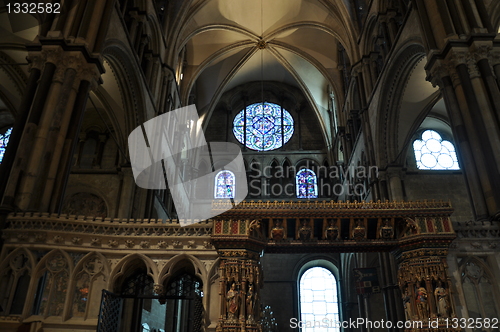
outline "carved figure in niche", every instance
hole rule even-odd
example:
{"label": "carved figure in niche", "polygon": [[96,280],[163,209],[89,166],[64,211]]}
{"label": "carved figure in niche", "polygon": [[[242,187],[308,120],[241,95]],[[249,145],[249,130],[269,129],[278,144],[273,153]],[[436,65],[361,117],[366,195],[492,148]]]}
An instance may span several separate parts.
{"label": "carved figure in niche", "polygon": [[311,240],[312,236],[312,229],[310,225],[309,224],[309,220],[304,218],[305,219],[301,219],[301,226],[298,231],[297,238],[302,241],[307,241]]}
{"label": "carved figure in niche", "polygon": [[275,218],[273,227],[271,231],[271,239],[275,241],[280,241],[284,239],[286,237],[284,227],[283,229],[282,223],[282,219],[276,219]]}
{"label": "carved figure in niche", "polygon": [[239,304],[239,291],[236,290],[236,286],[235,283],[232,283],[231,287],[227,293],[226,299],[227,303],[227,307],[228,317],[229,320],[235,320],[238,314]]}
{"label": "carved figure in niche", "polygon": [[406,321],[412,320],[412,313],[411,302],[411,298],[409,294],[407,287],[402,297],[403,301],[404,309],[405,313],[405,317]]}
{"label": "carved figure in niche", "polygon": [[430,318],[429,317],[429,311],[427,297],[427,292],[425,288],[423,287],[419,287],[416,291],[416,300],[415,300],[419,318],[422,320]]}
{"label": "carved figure in niche", "polygon": [[355,241],[361,241],[365,239],[365,234],[366,234],[364,225],[363,224],[363,220],[361,219],[356,219],[356,222],[355,220],[356,227],[353,229],[352,236]]}
{"label": "carved figure in niche", "polygon": [[263,235],[260,221],[253,219],[255,220],[250,221],[248,229],[248,235],[258,238],[264,238],[264,235]]}
{"label": "carved figure in niche", "polygon": [[250,284],[246,297],[246,306],[247,320],[250,322],[254,322],[254,309],[255,305],[256,295],[253,290],[253,286],[251,285]]}
{"label": "carved figure in niche", "polygon": [[333,219],[328,219],[328,225],[326,229],[325,230],[325,239],[329,240],[330,241],[338,240],[339,230],[336,224],[337,224],[337,219],[335,219],[331,218]]}
{"label": "carved figure in niche", "polygon": [[449,317],[450,306],[449,305],[448,298],[448,294],[447,290],[442,287],[442,283],[443,282],[439,281],[437,286],[434,291],[434,295],[436,299],[437,307],[437,312],[439,316],[445,318]]}
{"label": "carved figure in niche", "polygon": [[380,238],[385,239],[392,239],[394,235],[394,231],[392,226],[390,224],[390,220],[387,218],[385,218],[383,222],[383,225],[380,230]]}
{"label": "carved figure in niche", "polygon": [[62,212],[69,215],[79,215],[101,217],[103,218],[107,217],[107,208],[105,203],[103,199],[96,195],[89,193],[80,192],[80,193],[75,194],[68,198],[66,198]]}

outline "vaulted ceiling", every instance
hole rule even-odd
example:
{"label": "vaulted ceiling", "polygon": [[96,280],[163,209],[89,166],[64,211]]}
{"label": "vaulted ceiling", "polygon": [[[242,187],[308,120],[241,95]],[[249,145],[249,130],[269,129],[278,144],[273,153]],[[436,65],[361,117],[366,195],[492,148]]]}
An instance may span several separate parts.
{"label": "vaulted ceiling", "polygon": [[340,85],[341,79],[337,61],[339,42],[345,47],[351,58],[356,58],[354,31],[347,9],[342,1],[314,0],[204,0],[193,3],[187,10],[175,39],[177,55],[185,48],[186,58],[181,85],[182,101],[187,102],[190,93],[196,94],[198,111],[205,117],[209,117],[222,94],[237,86],[253,81],[276,81],[300,88],[315,111],[323,126],[325,138],[330,138],[328,112],[329,90],[340,96]]}

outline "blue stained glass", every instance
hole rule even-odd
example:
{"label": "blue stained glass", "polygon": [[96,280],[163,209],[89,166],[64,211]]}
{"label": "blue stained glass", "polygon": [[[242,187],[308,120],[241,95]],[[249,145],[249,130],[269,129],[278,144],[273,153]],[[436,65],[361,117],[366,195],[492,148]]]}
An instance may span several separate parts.
{"label": "blue stained glass", "polygon": [[296,178],[296,188],[297,198],[317,198],[318,194],[317,183],[317,178],[315,174],[312,170],[308,169],[302,169],[297,173]]}
{"label": "blue stained glass", "polygon": [[10,128],[2,135],[0,135],[0,163],[2,162],[5,152],[7,146],[9,141],[12,130],[12,128]]}
{"label": "blue stained glass", "polygon": [[293,119],[290,113],[276,104],[264,102],[266,103],[258,103],[250,105],[236,115],[233,122],[233,133],[238,141],[250,149],[260,151],[266,151],[278,149],[289,141],[293,134],[294,130],[293,123]]}
{"label": "blue stained glass", "polygon": [[215,178],[215,193],[214,195],[216,199],[223,199],[234,198],[235,186],[235,176],[231,171],[223,170],[218,173]]}

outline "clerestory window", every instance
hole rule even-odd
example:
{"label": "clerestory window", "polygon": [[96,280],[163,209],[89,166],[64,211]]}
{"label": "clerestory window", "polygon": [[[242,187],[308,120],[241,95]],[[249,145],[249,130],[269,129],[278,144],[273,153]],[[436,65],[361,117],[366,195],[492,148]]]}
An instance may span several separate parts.
{"label": "clerestory window", "polygon": [[420,139],[415,140],[413,144],[417,166],[418,169],[427,170],[456,170],[460,169],[454,145],[449,140],[443,140],[440,134],[433,130],[425,130],[422,134]]}

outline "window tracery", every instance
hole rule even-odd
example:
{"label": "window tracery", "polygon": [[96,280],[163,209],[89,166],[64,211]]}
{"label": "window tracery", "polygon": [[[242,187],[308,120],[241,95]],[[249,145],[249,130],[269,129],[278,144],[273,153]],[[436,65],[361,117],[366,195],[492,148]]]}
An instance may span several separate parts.
{"label": "window tracery", "polygon": [[497,304],[496,306],[495,296],[496,292],[490,275],[481,264],[474,259],[470,259],[462,266],[461,273],[463,290],[467,306],[469,318],[493,318],[498,317]]}
{"label": "window tracery", "polygon": [[215,190],[214,197],[217,199],[234,198],[235,186],[235,177],[233,172],[227,170],[223,170],[218,173],[215,178]]}
{"label": "window tracery", "polygon": [[296,178],[296,190],[297,198],[317,198],[318,196],[317,179],[316,175],[313,170],[307,169],[302,169],[297,173]]}
{"label": "window tracery", "polygon": [[418,169],[431,170],[456,170],[460,169],[454,145],[449,141],[443,140],[440,134],[433,130],[425,130],[422,134],[420,139],[415,140],[413,144]]}
{"label": "window tracery", "polygon": [[19,252],[16,256],[11,257],[6,265],[2,270],[0,277],[0,304],[3,309],[3,314],[18,315],[22,313],[31,277],[31,267],[27,253],[23,252]]}
{"label": "window tracery", "polygon": [[278,149],[288,142],[292,136],[294,131],[294,122],[290,113],[277,104],[265,102],[263,103],[256,103],[248,106],[237,114],[233,122],[233,132],[237,140],[248,148],[253,150],[262,151],[268,151]]}
{"label": "window tracery", "polygon": [[58,253],[47,260],[41,275],[38,280],[38,290],[35,298],[35,302],[33,308],[33,314],[37,315],[41,315],[45,317],[52,316],[61,316],[63,313],[67,292],[69,277],[69,268],[68,263],[62,253]]}
{"label": "window tracery", "polygon": [[98,307],[87,305],[95,298],[99,298],[102,289],[106,288],[105,278],[103,272],[104,264],[100,258],[94,255],[83,263],[81,270],[76,274],[74,287],[73,290],[73,300],[72,313],[74,317],[94,317],[98,315]]}

